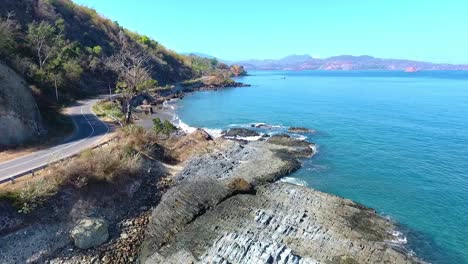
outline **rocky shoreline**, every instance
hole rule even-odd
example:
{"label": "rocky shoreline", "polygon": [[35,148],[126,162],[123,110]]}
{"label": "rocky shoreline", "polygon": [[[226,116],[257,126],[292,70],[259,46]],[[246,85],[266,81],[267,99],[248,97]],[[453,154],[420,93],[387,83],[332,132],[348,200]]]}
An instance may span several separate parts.
{"label": "rocky shoreline", "polygon": [[[164,152],[170,152],[179,163],[180,171],[170,174],[161,165],[164,160],[148,160],[148,175],[127,183],[117,192],[99,192],[104,186],[97,186],[83,193],[69,188],[62,191],[42,208],[28,216],[20,215],[7,205],[0,205],[5,213],[0,218],[0,263],[29,262],[34,263],[222,263],[425,263],[410,254],[400,245],[396,244],[395,227],[392,222],[380,216],[373,210],[348,200],[324,193],[305,187],[277,181],[301,167],[301,159],[312,157],[316,152],[314,144],[285,134],[261,135],[254,130],[242,128],[234,128],[223,132],[222,138],[214,139],[201,128],[190,134],[178,133],[164,142]],[[85,241],[88,249],[77,249],[76,235],[72,230],[81,230],[80,223],[91,221],[96,215],[107,221],[96,220],[107,230],[100,230],[97,240]],[[305,133],[314,133],[306,128],[293,128],[288,132]],[[257,138],[252,141],[244,138]]]}
{"label": "rocky shoreline", "polygon": [[[314,155],[314,144],[284,135],[273,136],[265,140],[247,142],[222,138],[214,139],[200,129],[188,135],[180,134],[169,140],[163,145],[181,160],[180,171],[167,177],[166,171],[149,164],[149,174],[126,184],[126,188],[118,192],[112,191],[102,192],[104,186],[96,186],[82,194],[70,189],[64,190],[45,206],[12,227],[19,216],[9,209],[9,223],[0,236],[1,263],[189,263],[423,263],[392,243],[397,239],[392,233],[396,227],[388,220],[378,215],[373,210],[348,200],[300,186],[277,181],[301,167],[301,159]],[[104,244],[87,249],[76,249],[70,234],[83,217],[101,216],[109,221],[109,239]]]}
{"label": "rocky shoreline", "polygon": [[223,141],[221,150],[192,159],[176,177],[176,184],[163,196],[159,205],[152,211],[140,260],[144,263],[422,263],[417,259],[405,253],[388,241],[397,239],[391,234],[395,227],[390,221],[376,214],[373,210],[348,200],[296,185],[275,182],[280,178],[300,168],[300,158],[305,156],[295,149],[299,143],[283,139],[282,145],[261,141],[257,141],[246,143],[228,140]]}

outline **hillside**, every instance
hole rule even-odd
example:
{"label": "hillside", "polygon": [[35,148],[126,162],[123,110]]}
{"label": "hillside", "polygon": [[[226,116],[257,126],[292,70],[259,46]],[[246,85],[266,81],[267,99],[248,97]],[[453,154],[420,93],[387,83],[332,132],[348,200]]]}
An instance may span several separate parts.
{"label": "hillside", "polygon": [[[120,27],[117,23],[98,15],[95,10],[77,5],[69,0],[1,0],[0,5],[0,15],[4,24],[8,20],[14,23],[11,34],[12,38],[10,45],[2,49],[1,56],[20,73],[27,77],[29,82],[36,84],[46,93],[53,94],[54,86],[58,80],[59,92],[73,96],[97,92],[115,83],[115,75],[104,67],[105,59],[122,48],[121,37],[138,49],[147,51],[151,56],[151,76],[161,85],[180,81],[192,78],[197,75],[188,64],[185,57],[167,49],[159,43],[147,37]],[[46,23],[50,28],[50,35],[62,39],[52,39],[52,44],[49,51],[54,53],[48,61],[41,67],[37,49],[31,36],[31,25],[39,29],[40,23]]]}
{"label": "hillside", "polygon": [[242,65],[248,70],[405,70],[412,68],[415,70],[468,70],[468,65],[436,64],[434,63],[408,60],[392,59],[383,59],[370,56],[359,56],[343,55],[322,59],[314,58],[308,55],[293,55],[277,60],[252,60],[236,61],[235,63]]}
{"label": "hillside", "polygon": [[[109,92],[110,88],[117,92],[127,87],[129,82],[122,81],[121,65],[115,65],[117,56],[124,54],[131,57],[130,60],[141,59],[140,69],[143,69],[146,80],[135,86],[139,90],[155,89],[205,76],[218,76],[227,82],[232,82],[231,77],[245,74],[244,68],[237,66],[229,66],[212,59],[203,58],[195,55],[182,55],[168,49],[155,40],[122,27],[117,23],[99,15],[95,10],[75,4],[70,0],[1,0],[0,5],[0,60],[18,74],[18,78],[24,78],[22,86],[0,87],[5,93],[5,97],[14,97],[16,90],[29,86],[36,102],[32,101],[31,105],[38,105],[47,129],[50,133],[72,129],[59,127],[64,119],[60,114],[61,107],[80,98]],[[8,105],[2,111],[18,115],[22,115]],[[131,67],[124,67],[129,71],[127,77],[131,78]],[[129,57],[125,59],[120,63],[129,63]]]}

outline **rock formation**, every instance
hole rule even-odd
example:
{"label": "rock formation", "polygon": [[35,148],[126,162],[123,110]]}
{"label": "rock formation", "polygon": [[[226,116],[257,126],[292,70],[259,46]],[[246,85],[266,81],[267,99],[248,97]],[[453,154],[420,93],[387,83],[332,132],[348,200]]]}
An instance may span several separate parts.
{"label": "rock formation", "polygon": [[265,142],[251,142],[244,144],[233,141],[224,141],[224,147],[217,151],[192,159],[176,177],[177,184],[164,195],[159,205],[153,210],[147,230],[147,237],[142,250],[140,260],[144,263],[418,263],[418,260],[393,247],[392,240],[397,239],[391,234],[394,227],[390,221],[377,215],[374,211],[351,201],[303,187],[285,183],[274,183],[278,178],[299,168],[300,164],[297,158],[304,155],[293,148],[304,147],[294,139],[281,136],[271,143]]}
{"label": "rock formation", "polygon": [[43,132],[41,118],[38,108],[29,88],[26,85],[24,80],[10,68],[2,63],[0,63],[0,148],[18,145],[39,135]]}

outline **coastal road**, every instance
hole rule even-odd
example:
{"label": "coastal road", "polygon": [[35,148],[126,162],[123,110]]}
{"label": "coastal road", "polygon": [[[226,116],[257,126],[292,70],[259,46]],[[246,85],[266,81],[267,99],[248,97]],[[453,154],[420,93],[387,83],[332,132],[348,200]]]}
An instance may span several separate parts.
{"label": "coastal road", "polygon": [[15,159],[0,163],[0,183],[12,178],[20,174],[36,169],[53,162],[76,154],[85,149],[92,147],[100,141],[110,130],[106,124],[99,120],[92,110],[92,106],[99,100],[97,99],[79,101],[67,109],[67,113],[72,119],[75,125],[75,130],[74,134],[63,141],[59,144],[50,148],[41,150]]}

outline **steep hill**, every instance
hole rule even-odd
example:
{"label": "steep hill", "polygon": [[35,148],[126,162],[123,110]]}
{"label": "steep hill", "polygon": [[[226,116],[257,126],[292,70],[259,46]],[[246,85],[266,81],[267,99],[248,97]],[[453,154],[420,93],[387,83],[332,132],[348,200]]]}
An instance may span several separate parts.
{"label": "steep hill", "polygon": [[[58,89],[61,94],[75,96],[85,94],[94,93],[104,89],[115,83],[115,74],[107,70],[103,65],[106,59],[117,51],[122,48],[121,35],[131,44],[142,50],[146,50],[151,56],[152,76],[161,85],[185,80],[196,77],[197,73],[193,71],[185,57],[167,49],[159,43],[147,37],[121,27],[117,23],[102,17],[92,9],[77,5],[69,0],[1,0],[0,5],[0,15],[4,24],[7,20],[14,22],[12,44],[0,52],[1,56],[14,68],[26,77],[29,82],[36,84],[47,94],[54,95],[54,89],[58,79]],[[46,62],[48,68],[54,75],[52,79],[49,72],[43,73],[38,56],[38,52],[31,37],[31,25],[39,26],[42,21],[51,27],[52,36],[61,36],[60,45],[59,49],[53,57]],[[64,73],[59,78],[55,78],[56,72]]]}

